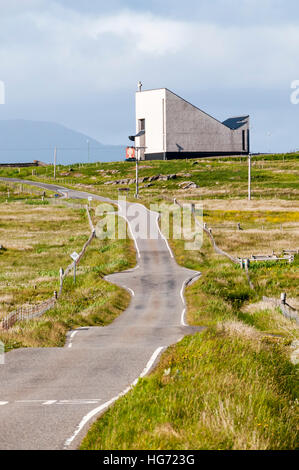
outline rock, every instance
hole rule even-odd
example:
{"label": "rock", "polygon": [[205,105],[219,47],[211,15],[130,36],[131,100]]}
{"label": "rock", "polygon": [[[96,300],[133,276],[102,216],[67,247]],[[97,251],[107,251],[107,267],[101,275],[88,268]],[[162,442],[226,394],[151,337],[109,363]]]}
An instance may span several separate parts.
{"label": "rock", "polygon": [[197,187],[196,183],[195,183],[191,181],[185,181],[181,183],[180,182],[179,187],[182,189],[190,189],[197,188]]}
{"label": "rock", "polygon": [[148,181],[150,182],[155,181],[159,179],[160,175],[154,175],[150,177],[149,177]]}

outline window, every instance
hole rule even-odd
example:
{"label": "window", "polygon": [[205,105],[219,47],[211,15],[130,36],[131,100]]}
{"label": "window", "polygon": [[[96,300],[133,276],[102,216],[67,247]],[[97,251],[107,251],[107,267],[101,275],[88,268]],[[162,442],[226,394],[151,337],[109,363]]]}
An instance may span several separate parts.
{"label": "window", "polygon": [[242,147],[243,151],[246,151],[245,134],[245,130],[242,130]]}
{"label": "window", "polygon": [[145,130],[145,119],[139,119],[139,131],[144,130]]}

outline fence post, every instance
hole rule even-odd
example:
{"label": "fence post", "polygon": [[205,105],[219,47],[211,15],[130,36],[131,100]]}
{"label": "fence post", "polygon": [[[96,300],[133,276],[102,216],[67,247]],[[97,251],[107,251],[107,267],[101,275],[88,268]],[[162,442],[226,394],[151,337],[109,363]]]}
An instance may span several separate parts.
{"label": "fence post", "polygon": [[286,293],[281,293],[280,298],[282,306],[283,305],[287,304],[286,303]]}

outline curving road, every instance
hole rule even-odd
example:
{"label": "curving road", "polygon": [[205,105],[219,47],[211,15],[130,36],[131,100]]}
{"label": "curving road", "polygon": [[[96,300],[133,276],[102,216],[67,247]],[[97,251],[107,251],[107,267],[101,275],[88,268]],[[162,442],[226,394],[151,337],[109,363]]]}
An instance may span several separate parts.
{"label": "curving road", "polygon": [[[183,293],[185,284],[198,277],[200,273],[177,266],[167,242],[159,230],[156,213],[148,210],[140,204],[121,202],[119,206],[119,214],[127,220],[136,247],[137,263],[136,267],[125,272],[108,275],[106,279],[131,291],[132,298],[128,309],[109,326],[80,328],[69,333],[64,348],[24,348],[12,351],[5,355],[5,365],[0,365],[0,449],[76,449],[93,420],[120,396],[128,391],[138,378],[148,372],[163,349],[186,335],[202,329],[185,324],[185,304]],[[91,196],[96,200],[117,203],[108,199],[88,193],[71,190],[59,186],[15,179],[9,181],[22,182],[66,194],[71,198],[84,198]]]}

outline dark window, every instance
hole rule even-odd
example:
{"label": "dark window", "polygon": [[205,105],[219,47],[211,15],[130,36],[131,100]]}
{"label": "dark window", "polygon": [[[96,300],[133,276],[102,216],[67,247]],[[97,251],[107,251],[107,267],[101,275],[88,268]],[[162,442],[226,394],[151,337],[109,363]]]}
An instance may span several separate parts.
{"label": "dark window", "polygon": [[139,131],[144,130],[145,130],[145,119],[139,119]]}
{"label": "dark window", "polygon": [[246,150],[245,135],[245,130],[242,130],[242,148],[244,152]]}

